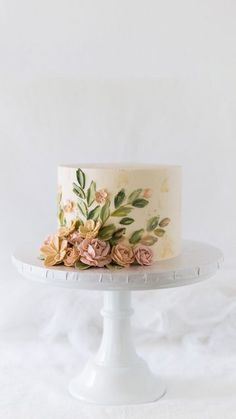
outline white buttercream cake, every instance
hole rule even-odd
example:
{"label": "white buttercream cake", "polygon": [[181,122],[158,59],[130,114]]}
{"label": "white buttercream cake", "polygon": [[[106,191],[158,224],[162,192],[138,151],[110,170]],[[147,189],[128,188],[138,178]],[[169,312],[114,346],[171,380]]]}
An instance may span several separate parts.
{"label": "white buttercream cake", "polygon": [[[181,250],[181,167],[168,165],[144,166],[128,166],[104,165],[98,166],[81,164],[76,166],[62,165],[58,168],[58,215],[59,231],[65,231],[64,238],[62,233],[61,238],[77,247],[78,253],[85,255],[77,260],[77,268],[86,268],[86,260],[89,266],[105,266],[102,256],[101,263],[96,262],[96,251],[99,255],[111,255],[108,259],[111,264],[116,264],[120,266],[128,266],[133,263],[137,263],[145,265],[177,256]],[[100,249],[101,241],[108,245],[106,249]],[[136,257],[130,256],[136,252]],[[82,244],[82,240],[88,240]]]}

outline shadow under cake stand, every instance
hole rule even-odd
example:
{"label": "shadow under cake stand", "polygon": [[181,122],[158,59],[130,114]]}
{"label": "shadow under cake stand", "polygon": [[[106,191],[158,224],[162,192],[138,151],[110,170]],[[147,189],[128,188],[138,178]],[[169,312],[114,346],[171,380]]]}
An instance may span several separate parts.
{"label": "shadow under cake stand", "polygon": [[101,313],[103,317],[103,334],[99,350],[95,356],[89,360],[80,375],[71,382],[69,388],[70,394],[81,400],[98,404],[112,405],[117,404],[130,404],[151,402],[159,399],[165,394],[166,388],[161,379],[153,375],[145,361],[137,354],[132,338],[130,318],[133,312],[131,305],[131,291],[140,290],[149,290],[189,285],[208,278],[214,275],[219,267],[222,260],[222,252],[209,244],[191,241],[184,241],[182,254],[175,258],[157,263],[149,267],[132,267],[125,269],[111,271],[107,269],[92,269],[80,271],[62,266],[45,268],[35,254],[35,249],[29,245],[24,247],[13,256],[13,261],[20,274],[31,280],[39,281],[45,284],[62,287],[78,289],[99,290],[104,291],[104,305]]}

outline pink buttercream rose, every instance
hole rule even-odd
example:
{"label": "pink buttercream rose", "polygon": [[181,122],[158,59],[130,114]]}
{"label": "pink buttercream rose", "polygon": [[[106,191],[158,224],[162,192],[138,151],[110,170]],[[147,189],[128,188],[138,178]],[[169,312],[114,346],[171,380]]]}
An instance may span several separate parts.
{"label": "pink buttercream rose", "polygon": [[125,267],[127,267],[134,262],[134,255],[132,247],[126,245],[120,244],[116,244],[112,249],[111,255],[112,257],[113,262],[114,261],[119,265]]}
{"label": "pink buttercream rose", "polygon": [[80,261],[87,265],[98,267],[103,267],[111,262],[110,249],[110,245],[109,243],[99,239],[95,238],[93,239],[84,239],[78,247],[78,248],[80,252]]}
{"label": "pink buttercream rose", "polygon": [[143,245],[139,245],[134,248],[134,255],[137,262],[141,265],[150,265],[152,264],[153,252],[150,247]]}
{"label": "pink buttercream rose", "polygon": [[73,245],[77,245],[81,243],[83,240],[83,239],[80,234],[79,231],[74,231],[74,232],[70,234],[67,238],[68,242]]}
{"label": "pink buttercream rose", "polygon": [[105,202],[108,195],[106,190],[105,189],[101,189],[97,191],[96,190],[95,198],[97,203],[103,203]]}

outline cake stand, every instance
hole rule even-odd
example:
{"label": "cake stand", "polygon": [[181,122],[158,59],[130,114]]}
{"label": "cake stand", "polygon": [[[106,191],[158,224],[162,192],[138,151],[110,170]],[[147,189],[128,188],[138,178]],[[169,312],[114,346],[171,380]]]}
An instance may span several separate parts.
{"label": "cake stand", "polygon": [[140,290],[149,290],[189,285],[208,278],[215,274],[222,260],[222,254],[220,250],[207,244],[191,241],[184,241],[182,254],[175,258],[157,263],[149,267],[133,267],[125,269],[111,271],[107,269],[92,269],[80,271],[62,266],[45,268],[42,263],[37,257],[35,248],[31,245],[24,246],[13,257],[13,261],[20,274],[31,280],[39,281],[45,284],[76,289],[101,290],[104,294],[104,305],[101,313],[103,317],[103,334],[99,350],[95,356],[89,360],[80,375],[71,382],[69,388],[70,394],[81,400],[98,404],[112,405],[119,404],[130,404],[151,402],[159,399],[165,394],[166,389],[160,378],[153,375],[146,363],[137,353],[132,338],[130,319],[133,311],[131,307],[131,291]]}

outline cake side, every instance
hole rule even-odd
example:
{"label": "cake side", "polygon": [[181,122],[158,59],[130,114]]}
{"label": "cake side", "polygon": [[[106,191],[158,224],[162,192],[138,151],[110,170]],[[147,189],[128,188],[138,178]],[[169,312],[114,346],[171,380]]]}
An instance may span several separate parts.
{"label": "cake side", "polygon": [[[112,260],[121,265],[122,260],[137,262],[138,257],[140,264],[149,264],[153,261],[158,261],[167,259],[177,256],[181,250],[181,168],[177,166],[127,167],[88,167],[82,165],[78,167],[62,166],[58,167],[58,221],[60,230],[65,231],[71,226],[77,224],[76,229],[83,239],[92,239],[96,238],[109,244],[110,248],[109,253],[119,244],[121,251],[125,248],[131,250],[130,255],[121,253],[117,251]],[[144,250],[133,260],[132,250],[139,248]]]}

